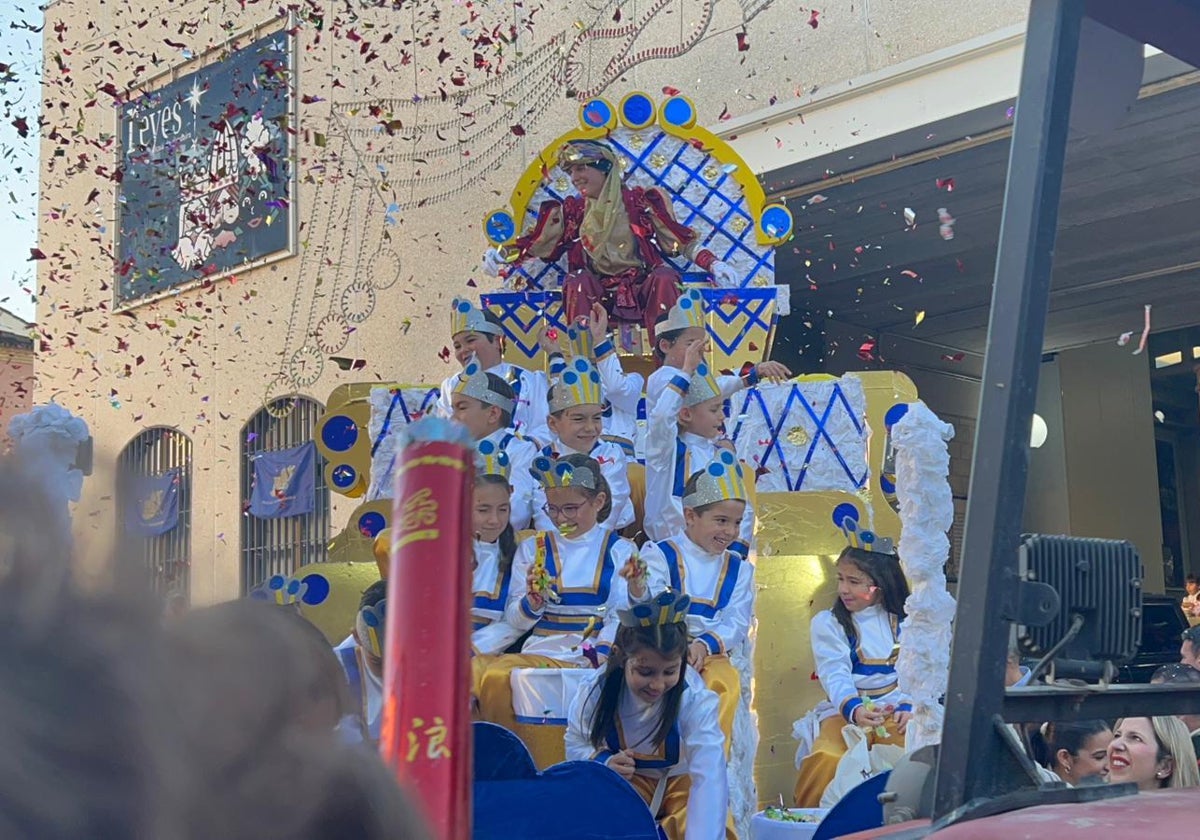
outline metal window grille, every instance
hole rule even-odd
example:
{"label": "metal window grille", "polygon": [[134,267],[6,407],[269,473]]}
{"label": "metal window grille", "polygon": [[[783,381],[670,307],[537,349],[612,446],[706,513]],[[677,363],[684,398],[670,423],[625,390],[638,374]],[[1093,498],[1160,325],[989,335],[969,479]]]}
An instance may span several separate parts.
{"label": "metal window grille", "polygon": [[319,402],[299,396],[280,398],[258,411],[243,427],[241,439],[241,496],[243,507],[241,526],[241,585],[243,595],[275,574],[290,575],[305,564],[327,561],[327,547],[330,536],[330,492],[324,476],[325,461],[317,452],[315,468],[315,497],[313,513],[277,519],[261,519],[250,514],[248,508],[254,477],[254,457],[259,453],[289,449],[312,440],[318,421],[325,409]]}
{"label": "metal window grille", "polygon": [[[179,469],[178,518],[176,526],[162,535],[140,536],[125,532],[125,544],[128,551],[141,552],[143,561],[151,576],[155,591],[161,594],[177,592],[186,596],[190,588],[192,474],[192,443],[185,433],[173,428],[155,427],[142,432],[125,446],[118,458],[118,475],[124,478],[157,477],[172,469]],[[127,490],[118,494],[120,528],[127,521],[126,506],[141,503]]]}

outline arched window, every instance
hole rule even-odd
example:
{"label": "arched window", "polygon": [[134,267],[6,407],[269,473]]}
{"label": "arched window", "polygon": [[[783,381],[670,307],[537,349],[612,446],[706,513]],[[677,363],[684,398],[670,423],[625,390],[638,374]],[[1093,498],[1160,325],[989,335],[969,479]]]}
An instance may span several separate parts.
{"label": "arched window", "polygon": [[124,529],[126,550],[139,551],[159,593],[177,592],[186,596],[190,588],[192,471],[192,443],[185,433],[173,428],[153,427],[140,433],[125,446],[118,458],[118,473],[122,482],[118,496],[120,526]]}
{"label": "arched window", "polygon": [[[243,428],[240,445],[242,517],[241,532],[241,586],[244,594],[274,574],[289,575],[302,566],[327,560],[327,544],[330,537],[330,493],[324,477],[325,462],[313,445],[313,434],[324,409],[319,402],[300,396],[276,399],[255,413]],[[292,513],[286,503],[264,510],[264,500],[268,503],[294,490],[303,496],[292,509],[306,512]],[[269,465],[275,469],[274,475],[266,472]],[[307,465],[301,458],[311,458]]]}

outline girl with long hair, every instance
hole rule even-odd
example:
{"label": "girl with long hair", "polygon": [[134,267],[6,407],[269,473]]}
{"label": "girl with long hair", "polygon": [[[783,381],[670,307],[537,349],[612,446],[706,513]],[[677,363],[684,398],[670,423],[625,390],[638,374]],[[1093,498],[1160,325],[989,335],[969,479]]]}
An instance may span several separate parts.
{"label": "girl with long hair", "polygon": [[811,640],[816,674],[828,698],[796,724],[796,735],[802,742],[797,754],[799,773],[794,798],[798,807],[817,807],[846,749],[842,728],[849,723],[867,730],[869,743],[902,744],[912,705],[899,689],[895,666],[900,650],[899,627],[905,616],[904,605],[910,590],[889,540],[862,533],[858,545],[845,548],[837,560],[837,598],[831,608],[814,616],[811,626]]}
{"label": "girl with long hair", "polygon": [[686,619],[690,598],[667,590],[651,601],[621,612],[612,654],[604,667],[581,685],[568,714],[566,749],[568,759],[600,761],[627,780],[644,797],[667,840],[735,838],[728,812],[728,787],[723,736],[718,722],[717,699],[687,665],[688,633]]}

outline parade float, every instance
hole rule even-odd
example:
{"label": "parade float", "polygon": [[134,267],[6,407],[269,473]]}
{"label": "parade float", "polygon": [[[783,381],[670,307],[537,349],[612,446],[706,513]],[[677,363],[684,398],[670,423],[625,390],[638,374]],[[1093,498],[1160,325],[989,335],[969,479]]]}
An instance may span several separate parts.
{"label": "parade float", "polygon": [[[795,780],[793,722],[823,696],[812,674],[809,620],[834,599],[833,561],[846,543],[846,525],[911,541],[922,584],[935,589],[948,546],[929,533],[901,537],[900,505],[906,489],[896,487],[897,449],[892,433],[918,398],[914,384],[901,373],[874,371],[841,376],[813,375],[742,391],[727,402],[727,431],[756,481],[758,523],[752,560],[757,581],[756,629],[731,657],[743,680],[729,758],[730,801],[740,836],[751,837],[751,817],[792,789]],[[573,269],[570,248],[542,249],[543,260],[528,245],[545,228],[547,207],[563,206],[575,191],[558,159],[568,141],[601,140],[613,152],[622,190],[639,187],[667,195],[675,221],[695,233],[697,248],[679,249],[664,260],[686,287],[703,294],[712,369],[734,371],[769,357],[779,319],[788,315],[787,279],[775,277],[775,248],[793,237],[793,220],[785,205],[769,203],[757,179],[730,145],[695,123],[695,107],[680,94],[657,101],[646,93],[632,92],[616,103],[597,98],[580,106],[577,127],[545,147],[519,180],[506,207],[487,213],[482,222],[486,240],[478,245],[503,277],[502,288],[482,295],[481,303],[497,315],[505,330],[505,360],[530,369],[547,370],[538,333],[568,328],[562,285]],[[338,386],[330,395],[315,434],[331,489],[361,502],[330,546],[329,562],[305,567],[295,577],[309,580],[304,610],[331,638],[340,639],[353,622],[354,596],[388,569],[401,523],[393,521],[395,476],[404,430],[437,406],[437,386],[413,383],[364,383]],[[561,761],[563,723],[577,674],[541,671],[528,691],[514,690],[514,711],[522,722],[516,732],[530,749],[524,773],[533,775]],[[625,369],[648,373],[654,369],[644,322],[616,320],[611,324]],[[948,506],[937,488],[945,485],[946,465],[935,457],[924,470],[909,459],[910,496]],[[925,410],[919,413],[924,431],[910,433],[927,449],[945,448],[946,430]],[[937,685],[925,659],[910,672]],[[499,751],[515,749],[502,735],[486,735]],[[925,596],[943,622],[946,606],[938,596]],[[932,732],[938,724],[927,707],[921,724]],[[643,509],[635,492],[636,526]]]}

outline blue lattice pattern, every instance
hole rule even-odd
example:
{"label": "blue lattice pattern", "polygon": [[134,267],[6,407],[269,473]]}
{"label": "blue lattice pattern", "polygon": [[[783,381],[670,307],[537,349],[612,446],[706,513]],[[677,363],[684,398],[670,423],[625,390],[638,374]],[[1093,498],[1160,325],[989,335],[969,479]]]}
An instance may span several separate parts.
{"label": "blue lattice pattern", "polygon": [[[756,242],[756,221],[740,185],[732,175],[731,164],[723,164],[709,152],[653,125],[639,130],[619,126],[606,137],[624,162],[623,179],[628,186],[659,187],[672,197],[676,218],[696,231],[702,245],[736,270],[739,288],[772,286],[775,282],[774,249]],[[566,271],[566,258],[550,264],[532,258],[509,271],[509,288],[537,290],[560,288]],[[524,232],[533,228],[541,202],[576,194],[567,175],[557,166],[553,167],[530,201],[521,227]],[[707,281],[710,276],[685,257],[669,260],[688,283]]]}
{"label": "blue lattice pattern", "polygon": [[866,401],[861,381],[856,376],[838,378],[824,377],[776,385],[764,385],[738,394],[728,403],[732,434],[740,459],[758,468],[757,489],[761,492],[812,491],[839,491],[857,493],[866,486],[868,475],[867,448]]}
{"label": "blue lattice pattern", "polygon": [[502,322],[507,340],[505,358],[509,363],[536,370],[545,370],[545,358],[538,344],[538,335],[545,326],[565,331],[566,326],[561,291],[530,291],[520,292],[503,292],[481,295],[481,305],[495,313]]}

